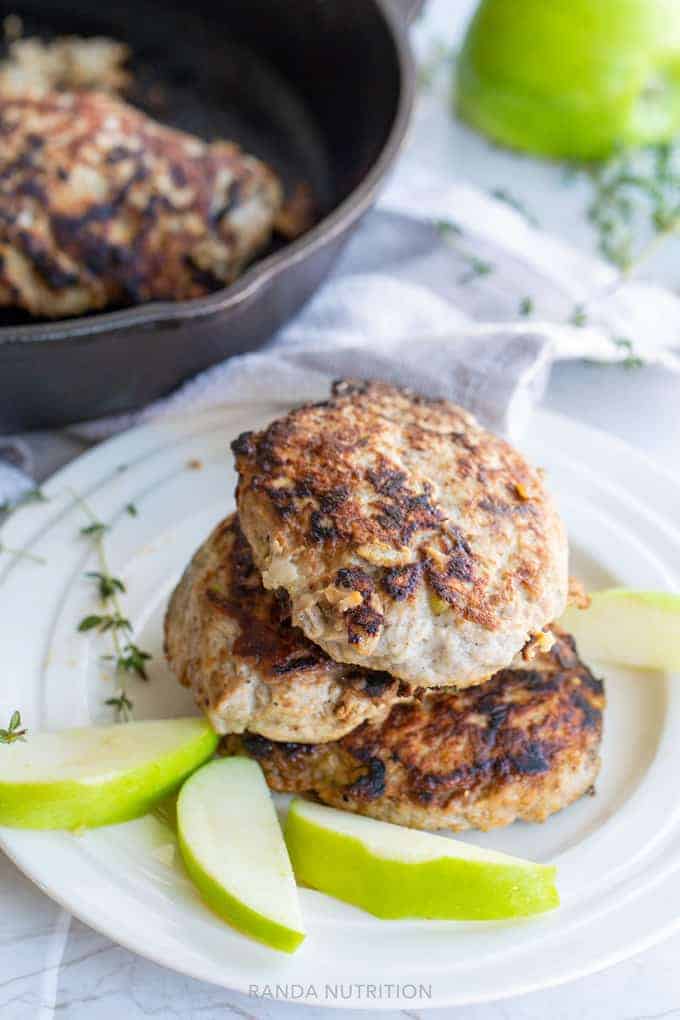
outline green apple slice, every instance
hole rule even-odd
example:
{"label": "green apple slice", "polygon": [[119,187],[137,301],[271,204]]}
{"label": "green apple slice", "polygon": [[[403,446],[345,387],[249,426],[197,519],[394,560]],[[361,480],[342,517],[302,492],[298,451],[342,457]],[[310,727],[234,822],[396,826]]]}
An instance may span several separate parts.
{"label": "green apple slice", "polygon": [[521,917],[540,913],[560,905],[554,879],[556,869],[464,843],[296,799],[290,806],[286,827],[286,840],[297,879],[306,884],[385,919],[416,918],[463,920],[488,920]]}
{"label": "green apple slice", "polygon": [[194,774],[181,790],[177,805],[177,818],[179,845],[188,872],[206,902],[220,917],[239,930],[272,947],[287,952],[295,952],[305,936],[297,888],[272,799],[259,765],[252,760],[236,757],[212,762]]}
{"label": "green apple slice", "polygon": [[99,826],[126,821],[146,813],[214,753],[218,738],[202,718],[180,718],[170,720],[133,722],[111,726],[81,728],[50,732],[29,733],[28,740],[0,747],[0,825],[36,829],[74,829]]}
{"label": "green apple slice", "polygon": [[569,607],[559,623],[575,637],[581,654],[585,657],[641,668],[668,670],[680,670],[680,595],[660,592],[643,592],[617,588],[593,593],[590,607],[586,610]]}

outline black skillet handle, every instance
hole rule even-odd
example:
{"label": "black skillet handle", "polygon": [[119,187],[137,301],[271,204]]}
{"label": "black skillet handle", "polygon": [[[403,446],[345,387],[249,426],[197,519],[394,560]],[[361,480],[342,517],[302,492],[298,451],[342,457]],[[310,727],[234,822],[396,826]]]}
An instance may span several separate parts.
{"label": "black skillet handle", "polygon": [[426,0],[390,0],[390,4],[401,16],[407,24],[411,24],[421,13],[425,5]]}

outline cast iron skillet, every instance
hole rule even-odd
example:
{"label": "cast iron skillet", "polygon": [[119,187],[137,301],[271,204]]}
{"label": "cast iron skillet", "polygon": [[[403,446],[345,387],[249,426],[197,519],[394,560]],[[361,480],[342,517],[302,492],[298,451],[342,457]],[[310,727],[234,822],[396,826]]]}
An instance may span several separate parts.
{"label": "cast iron skillet", "polygon": [[414,71],[406,36],[407,17],[419,7],[417,0],[219,0],[118,0],[114,5],[83,0],[22,0],[20,6],[5,0],[0,6],[3,15],[20,9],[26,34],[109,35],[127,42],[133,50],[138,93],[132,98],[162,120],[202,136],[233,138],[272,164],[289,184],[304,180],[313,190],[321,216],[317,225],[295,242],[272,249],[231,286],[202,299],[175,303],[157,303],[54,322],[36,321],[15,312],[0,311],[0,431],[54,426],[134,409],[166,393],[186,378],[227,356],[255,349],[298,309],[324,278],[363,213],[370,207],[404,137],[413,97]]}

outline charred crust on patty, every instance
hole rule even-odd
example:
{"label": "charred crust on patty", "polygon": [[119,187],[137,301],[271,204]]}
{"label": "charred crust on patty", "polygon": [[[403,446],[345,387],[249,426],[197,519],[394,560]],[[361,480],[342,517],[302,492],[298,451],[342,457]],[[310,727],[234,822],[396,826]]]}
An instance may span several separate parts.
{"label": "charred crust on patty", "polygon": [[331,513],[321,510],[313,510],[310,516],[310,525],[309,532],[311,539],[315,542],[319,543],[334,539],[338,535]]}
{"label": "charred crust on patty", "polygon": [[[192,688],[197,702],[221,733],[228,726],[241,733],[246,727],[273,739],[336,739],[365,720],[384,716],[394,702],[410,695],[408,687],[387,673],[333,661],[319,646],[312,643],[292,621],[290,598],[284,589],[265,591],[251,551],[235,515],[220,524],[196,554],[171,599],[166,618],[165,645],[167,658],[181,683]],[[354,621],[358,632],[365,625],[369,608]]]}
{"label": "charred crust on patty", "polygon": [[[56,318],[123,304],[198,298],[230,283],[254,254],[268,242],[282,199],[281,182],[267,166],[228,142],[207,143],[157,122],[111,93],[89,88],[66,91],[50,88],[12,87],[11,80],[0,96],[0,120],[3,144],[0,156],[0,248],[6,257],[0,273],[0,304],[21,306],[34,315]],[[215,208],[224,210],[215,220]]]}
{"label": "charred crust on patty", "polygon": [[379,633],[384,621],[384,616],[376,610],[365,604],[353,609],[347,610],[345,614],[347,625],[348,640],[351,645],[361,645],[367,637],[373,637]]}
{"label": "charred crust on patty", "polygon": [[[365,670],[367,671],[361,671],[360,680],[363,684],[364,691],[369,697],[374,698],[379,697],[392,688],[395,682],[394,678],[389,674],[384,672]],[[405,696],[406,691],[402,691],[402,696]]]}
{"label": "charred crust on patty", "polygon": [[335,584],[339,587],[359,592],[365,600],[369,600],[375,590],[375,585],[370,575],[364,569],[357,567],[352,568],[342,568],[338,570],[335,576]]}
{"label": "charred crust on patty", "polygon": [[[299,407],[234,447],[239,478],[237,498],[241,520],[267,587],[283,585],[290,591],[294,620],[336,659],[384,669],[414,684],[447,684],[455,672],[460,684],[473,683],[512,660],[530,637],[562,613],[566,597],[566,538],[561,522],[539,476],[509,444],[480,427],[469,414],[446,401],[421,397],[384,383],[348,380],[335,383],[329,401]],[[327,595],[339,568],[354,570],[362,565],[374,588],[370,599],[363,588],[352,586],[362,597],[361,605]],[[431,665],[413,650],[404,655],[402,636],[412,612],[424,626],[414,627],[439,661]],[[465,664],[457,654],[459,644],[465,646]]]}
{"label": "charred crust on patty", "polygon": [[[539,820],[587,792],[597,774],[605,698],[603,685],[578,658],[573,639],[556,628],[555,646],[538,657],[539,667],[504,669],[482,685],[459,691],[447,689],[420,691],[409,700],[396,704],[382,722],[366,722],[338,741],[324,745],[306,745],[304,757],[294,760],[280,744],[270,743],[263,766],[269,783],[276,790],[317,795],[324,802],[391,820],[435,828],[453,818],[488,828],[522,817]],[[237,754],[245,745],[236,738],[223,751]],[[583,776],[575,790],[570,785],[573,773]]]}
{"label": "charred crust on patty", "polygon": [[225,575],[228,580],[225,590],[219,590],[207,584],[204,598],[214,607],[227,614],[239,624],[239,633],[234,643],[234,652],[238,657],[255,659],[263,674],[276,679],[296,671],[323,667],[331,663],[329,658],[320,648],[309,641],[291,621],[289,601],[285,593],[266,593],[262,587],[260,576],[253,562],[251,550],[236,519],[230,518],[220,526],[221,537],[231,538],[230,559]]}
{"label": "charred crust on patty", "polygon": [[413,563],[398,567],[390,568],[386,570],[381,580],[381,585],[384,591],[395,601],[403,601],[413,595],[419,583],[423,568],[422,563]]}
{"label": "charred crust on patty", "polygon": [[297,673],[314,668],[318,665],[321,660],[316,651],[314,654],[310,654],[298,656],[294,656],[283,662],[279,662],[273,665],[272,670],[276,676],[284,676],[290,673]]}
{"label": "charred crust on patty", "polygon": [[367,572],[360,568],[342,568],[335,574],[335,585],[339,588],[358,593],[361,597],[361,603],[357,606],[344,611],[349,643],[355,645],[360,645],[368,638],[374,637],[381,629],[384,619],[383,614],[376,609],[372,604],[376,589],[375,583]]}
{"label": "charred crust on patty", "polygon": [[[250,733],[245,733],[242,738],[244,747],[248,754],[257,760],[261,760],[270,757],[273,753],[275,746],[273,742],[258,734]],[[284,745],[281,745],[282,750]]]}
{"label": "charred crust on patty", "polygon": [[373,800],[382,797],[385,791],[385,776],[386,770],[385,765],[378,757],[370,757],[366,763],[366,771],[345,789],[345,796],[355,798],[360,801]]}
{"label": "charred crust on patty", "polygon": [[523,749],[507,759],[509,769],[513,774],[524,775],[535,775],[548,771],[553,756],[549,745],[533,741],[529,741]]}
{"label": "charred crust on patty", "polygon": [[231,445],[231,449],[235,456],[244,456],[248,457],[254,454],[256,449],[255,438],[255,433],[252,431],[245,431],[232,441]]}
{"label": "charred crust on patty", "polygon": [[258,760],[265,761],[270,758],[276,753],[281,753],[291,762],[312,753],[315,745],[290,741],[282,742],[274,742],[256,734],[246,733],[242,737],[244,746],[249,753]]}

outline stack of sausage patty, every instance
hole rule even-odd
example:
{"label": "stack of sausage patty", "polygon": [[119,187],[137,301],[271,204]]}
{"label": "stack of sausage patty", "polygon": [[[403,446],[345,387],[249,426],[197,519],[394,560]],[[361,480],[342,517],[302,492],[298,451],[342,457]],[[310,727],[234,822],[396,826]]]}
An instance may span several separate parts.
{"label": "stack of sausage patty", "polygon": [[445,401],[426,399],[382,383],[336,383],[329,401],[296,409],[261,432],[242,434],[233,444],[238,472],[237,512],[221,523],[197,552],[171,599],[166,621],[166,649],[171,666],[223,737],[222,752],[256,757],[275,791],[304,793],[341,808],[418,828],[487,829],[519,819],[541,821],[590,790],[598,771],[604,697],[602,685],[579,659],[573,640],[556,625],[568,598],[567,543],[563,525],[538,473],[510,445],[483,429],[470,414]]}

